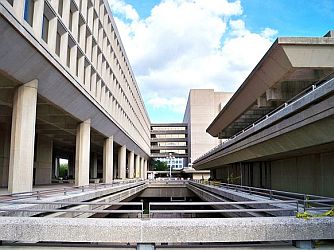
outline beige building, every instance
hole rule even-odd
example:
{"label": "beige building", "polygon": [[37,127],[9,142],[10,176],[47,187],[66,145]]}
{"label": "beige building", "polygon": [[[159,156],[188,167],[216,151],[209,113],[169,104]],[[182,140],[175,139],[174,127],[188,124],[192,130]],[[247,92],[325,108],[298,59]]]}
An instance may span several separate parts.
{"label": "beige building", "polygon": [[233,93],[229,92],[216,92],[212,89],[190,89],[189,95],[185,112],[183,122],[188,124],[188,140],[189,162],[190,164],[209,150],[218,145],[222,141],[209,135],[206,130],[209,125],[229,100]]}
{"label": "beige building", "polygon": [[107,0],[9,0],[0,2],[0,70],[0,135],[0,186],[8,186],[8,190],[13,193],[31,191],[33,184],[50,184],[57,175],[57,163],[60,159],[67,159],[69,163],[69,178],[75,179],[75,185],[87,185],[92,178],[101,178],[105,183],[110,182],[115,178],[127,178],[144,177],[150,153],[150,121],[109,7]]}

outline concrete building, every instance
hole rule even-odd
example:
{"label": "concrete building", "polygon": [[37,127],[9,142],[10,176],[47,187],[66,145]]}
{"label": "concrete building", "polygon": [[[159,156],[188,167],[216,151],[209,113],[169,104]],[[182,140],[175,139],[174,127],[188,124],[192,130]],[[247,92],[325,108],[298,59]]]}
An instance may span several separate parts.
{"label": "concrete building", "polygon": [[57,167],[60,159],[67,159],[69,163],[69,178],[73,178],[78,186],[87,185],[91,179],[101,178],[106,184],[116,178],[144,178],[150,153],[150,121],[109,7],[107,0],[50,0],[9,0],[0,2],[0,70],[0,185],[8,187],[9,192],[14,193],[31,191],[33,184],[49,184],[57,175]]}
{"label": "concrete building", "polygon": [[226,105],[207,128],[207,132],[214,137],[229,140],[198,158],[194,164],[194,168],[211,170],[211,176],[224,182],[304,193],[310,193],[329,196],[334,196],[334,191],[332,183],[334,176],[334,119],[334,78],[334,43],[333,32],[329,32],[325,37],[305,38],[278,38]]}
{"label": "concrete building", "polygon": [[156,123],[151,125],[151,157],[155,160],[159,160],[167,163],[168,168],[172,168],[174,170],[178,170],[182,169],[188,165],[188,129],[187,124],[181,123]]}
{"label": "concrete building", "polygon": [[202,155],[210,149],[216,146],[221,143],[221,140],[213,137],[206,133],[206,129],[210,123],[216,116],[225,105],[233,94],[234,93],[228,92],[216,92],[212,89],[191,89],[189,93],[186,109],[184,115],[183,122],[188,124],[188,134],[189,156],[189,162],[191,165],[193,161]]}

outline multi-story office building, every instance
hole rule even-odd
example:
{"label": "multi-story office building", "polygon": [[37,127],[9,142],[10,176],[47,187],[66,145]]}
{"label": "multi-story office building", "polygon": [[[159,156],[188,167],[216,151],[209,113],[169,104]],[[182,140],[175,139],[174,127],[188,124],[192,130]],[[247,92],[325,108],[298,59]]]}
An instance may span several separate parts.
{"label": "multi-story office building", "polygon": [[220,111],[225,105],[233,94],[232,92],[216,92],[212,89],[191,89],[189,93],[186,109],[184,115],[183,122],[188,125],[188,131],[189,163],[191,163],[210,149],[216,146],[221,143],[221,140],[213,137],[206,133],[206,129],[212,121]]}
{"label": "multi-story office building", "polygon": [[125,178],[144,177],[150,152],[150,121],[109,7],[107,0],[0,0],[0,70],[0,117],[0,186],[8,186],[9,192],[23,192],[32,190],[33,181],[37,184],[49,184],[56,175],[55,166],[59,158],[69,159],[69,177],[75,179],[76,185],[87,185],[90,178],[102,177],[104,182],[109,182],[115,178]]}
{"label": "multi-story office building", "polygon": [[188,143],[187,145],[188,133],[187,124],[181,123],[166,123],[156,124],[151,124],[151,157],[155,160],[159,160],[167,163],[168,168],[172,167],[171,168],[175,170],[179,170],[188,165]]}
{"label": "multi-story office building", "polygon": [[223,181],[253,186],[304,193],[310,193],[330,196],[334,195],[333,183],[334,171],[333,165],[334,159],[334,77],[334,41],[333,32],[329,32],[325,37],[307,38],[278,38],[233,96],[208,127],[207,130],[212,136],[229,140],[197,159],[194,163],[194,168],[211,170],[212,177]]}

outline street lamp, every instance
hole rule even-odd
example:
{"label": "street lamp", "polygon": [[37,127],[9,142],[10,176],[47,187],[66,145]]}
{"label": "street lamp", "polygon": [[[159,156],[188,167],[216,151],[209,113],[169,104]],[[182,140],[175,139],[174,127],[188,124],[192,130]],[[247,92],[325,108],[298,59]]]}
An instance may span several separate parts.
{"label": "street lamp", "polygon": [[172,167],[171,163],[174,158],[175,160],[175,157],[171,154],[173,153],[168,153],[170,154],[166,157],[168,160],[170,168],[169,171],[170,171],[169,176],[171,180],[171,178]]}

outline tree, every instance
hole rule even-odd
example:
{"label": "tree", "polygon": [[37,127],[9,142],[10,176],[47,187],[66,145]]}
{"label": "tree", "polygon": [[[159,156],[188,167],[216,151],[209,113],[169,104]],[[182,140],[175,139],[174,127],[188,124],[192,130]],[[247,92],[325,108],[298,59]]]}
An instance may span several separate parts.
{"label": "tree", "polygon": [[159,160],[152,160],[152,164],[151,165],[154,171],[167,171],[168,169],[167,163],[165,162],[163,162]]}

